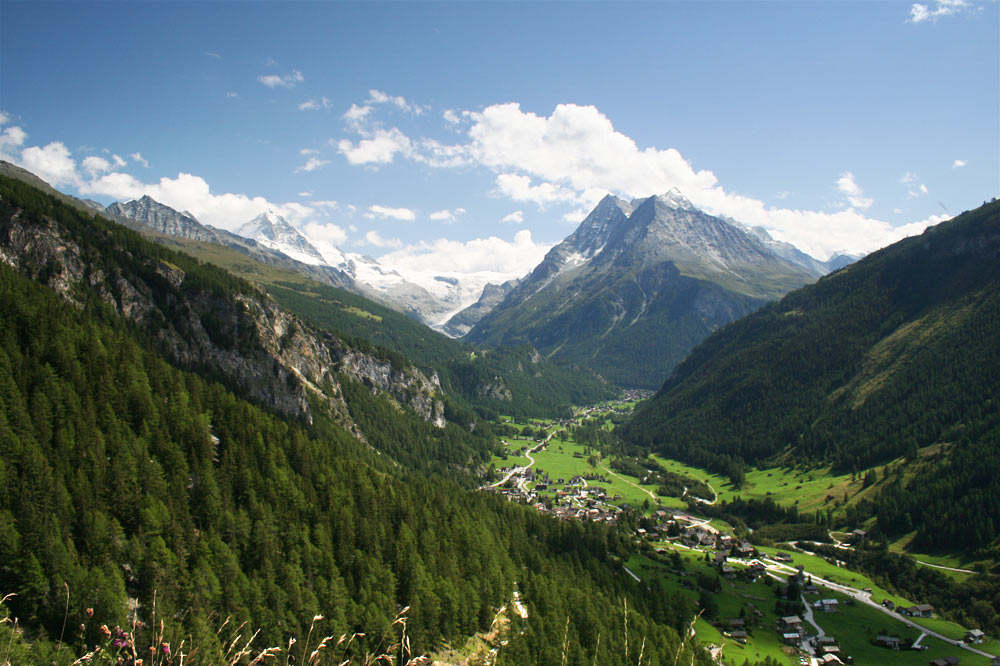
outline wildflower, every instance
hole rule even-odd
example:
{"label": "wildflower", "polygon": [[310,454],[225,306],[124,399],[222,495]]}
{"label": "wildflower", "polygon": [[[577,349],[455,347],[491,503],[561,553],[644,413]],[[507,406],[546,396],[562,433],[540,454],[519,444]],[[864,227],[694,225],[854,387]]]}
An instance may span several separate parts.
{"label": "wildflower", "polygon": [[105,640],[111,637],[111,631],[107,626],[106,624],[102,625],[101,625],[100,629],[101,633],[105,636]]}
{"label": "wildflower", "polygon": [[83,632],[87,629],[86,628],[85,624],[81,623],[79,626],[79,630],[82,632]]}
{"label": "wildflower", "polygon": [[88,607],[85,612],[88,618],[89,617],[93,617],[94,613],[94,609],[92,607]]}
{"label": "wildflower", "polygon": [[165,642],[161,644],[163,654],[166,656],[170,656],[170,646],[169,644]]}

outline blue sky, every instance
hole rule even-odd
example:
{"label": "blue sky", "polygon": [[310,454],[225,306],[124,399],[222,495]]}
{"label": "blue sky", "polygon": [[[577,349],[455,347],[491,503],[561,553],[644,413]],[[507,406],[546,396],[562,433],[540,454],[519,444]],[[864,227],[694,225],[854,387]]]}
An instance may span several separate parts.
{"label": "blue sky", "polygon": [[760,226],[822,258],[838,250],[869,251],[996,196],[1000,179],[1000,21],[994,0],[930,0],[926,2],[386,3],[18,2],[0,1],[0,152],[65,190],[105,202],[148,194],[216,226],[233,228],[272,205],[309,233],[349,249],[402,262],[464,262],[472,268],[511,264],[510,272],[521,272],[567,234],[603,193],[642,197],[677,187],[700,208]]}

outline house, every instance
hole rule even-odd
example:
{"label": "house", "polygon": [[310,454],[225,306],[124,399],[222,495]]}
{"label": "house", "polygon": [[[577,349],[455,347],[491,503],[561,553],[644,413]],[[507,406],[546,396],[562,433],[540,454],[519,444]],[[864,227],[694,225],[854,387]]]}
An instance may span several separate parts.
{"label": "house", "polygon": [[934,611],[934,607],[929,604],[919,604],[909,607],[907,610],[909,615],[914,617],[929,618],[933,617]]}
{"label": "house", "polygon": [[729,637],[735,640],[745,643],[747,639],[748,635],[745,630],[734,630],[729,632]]}
{"label": "house", "polygon": [[883,601],[881,605],[891,611],[895,609],[895,604],[892,600],[887,599]]}
{"label": "house", "polygon": [[829,653],[817,658],[817,661],[820,666],[833,666],[842,665],[843,661],[835,654]]}
{"label": "house", "polygon": [[859,529],[856,529],[851,532],[852,542],[856,544],[865,541],[870,537],[867,531]]}
{"label": "house", "polygon": [[753,557],[756,552],[754,547],[748,541],[742,541],[734,548],[734,554],[736,557],[745,558]]}
{"label": "house", "polygon": [[838,599],[822,599],[816,601],[813,606],[815,610],[825,612],[836,612],[838,608]]}
{"label": "house", "polygon": [[745,627],[745,621],[741,618],[733,618],[728,621],[729,626],[733,629],[741,629]]}
{"label": "house", "polygon": [[783,632],[782,635],[782,642],[787,645],[798,647],[800,646],[802,641],[801,636],[798,632]]}
{"label": "house", "polygon": [[785,616],[781,618],[779,622],[781,626],[787,629],[797,631],[802,627],[802,619],[796,615],[791,616]]}
{"label": "house", "polygon": [[884,647],[895,650],[899,650],[902,643],[902,639],[898,637],[885,635],[877,635],[872,642],[877,646]]}
{"label": "house", "polygon": [[973,629],[966,632],[964,639],[965,643],[973,643],[977,644],[983,642],[985,638],[985,635],[983,631],[978,629]]}
{"label": "house", "polygon": [[774,555],[773,560],[784,563],[792,563],[792,558],[790,554],[782,552],[779,552]]}
{"label": "house", "polygon": [[958,657],[951,656],[947,657],[935,659],[929,662],[930,666],[955,666],[960,663],[960,659]]}

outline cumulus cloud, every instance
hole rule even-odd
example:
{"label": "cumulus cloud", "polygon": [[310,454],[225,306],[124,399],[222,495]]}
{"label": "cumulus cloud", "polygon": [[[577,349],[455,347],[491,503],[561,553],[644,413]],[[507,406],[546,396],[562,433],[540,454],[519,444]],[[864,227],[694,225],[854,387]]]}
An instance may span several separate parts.
{"label": "cumulus cloud", "polygon": [[525,229],[517,232],[511,242],[493,236],[464,242],[440,239],[410,245],[381,257],[379,262],[404,270],[429,272],[441,271],[444,266],[450,272],[460,273],[493,272],[514,276],[524,275],[537,265],[552,246],[535,243],[529,230]]}
{"label": "cumulus cloud", "polygon": [[864,210],[869,209],[875,200],[865,197],[862,188],[856,183],[854,175],[850,172],[843,172],[836,182],[839,191],[844,194],[852,207]]}
{"label": "cumulus cloud", "polygon": [[88,156],[81,161],[81,166],[91,178],[95,177],[112,170],[112,165],[109,161],[97,156]]}
{"label": "cumulus cloud", "polygon": [[952,164],[952,168],[954,169],[961,168],[967,165],[967,161],[966,160],[956,159]]}
{"label": "cumulus cloud", "polygon": [[416,218],[416,214],[413,210],[406,208],[394,208],[376,204],[368,207],[365,217],[372,219],[394,219],[404,221],[411,221]]}
{"label": "cumulus cloud", "polygon": [[[10,161],[16,161],[12,151],[17,151],[27,138],[27,134],[21,127],[13,125],[5,128],[0,134],[0,158]],[[3,120],[0,125],[6,124],[9,120],[9,116],[3,114]]]}
{"label": "cumulus cloud", "polygon": [[308,238],[326,242],[338,246],[346,242],[348,235],[344,229],[335,224],[330,223],[324,224],[316,222],[309,222],[304,225],[302,230]]}
{"label": "cumulus cloud", "polygon": [[463,208],[457,208],[453,210],[442,210],[433,212],[429,215],[429,219],[434,221],[453,222],[457,221],[457,218],[467,211]]}
{"label": "cumulus cloud", "polygon": [[392,96],[382,91],[371,89],[369,92],[369,97],[366,104],[390,104],[403,111],[417,115],[421,115],[424,110],[422,106],[408,102],[403,96]]}
{"label": "cumulus cloud", "polygon": [[496,180],[498,191],[503,195],[517,201],[526,201],[535,203],[539,208],[544,209],[548,204],[578,201],[578,192],[548,182],[544,182],[533,186],[529,176],[506,173],[502,173],[497,176]]}
{"label": "cumulus cloud", "polygon": [[295,203],[275,204],[263,197],[232,193],[215,194],[203,178],[182,172],[175,178],[162,177],[157,183],[144,183],[133,176],[119,172],[111,172],[79,185],[78,190],[81,194],[109,196],[121,200],[134,199],[146,195],[177,210],[188,210],[201,221],[224,229],[233,230],[269,208],[274,208],[292,222],[300,222],[315,214],[315,209]]}
{"label": "cumulus cloud", "polygon": [[355,165],[375,165],[391,163],[397,154],[410,155],[412,151],[412,144],[409,138],[395,127],[389,130],[379,128],[372,134],[371,138],[362,139],[356,144],[347,139],[343,139],[336,143],[337,150],[347,158],[348,162]]}
{"label": "cumulus cloud", "polygon": [[274,74],[268,75],[262,75],[258,77],[258,81],[262,84],[272,89],[277,87],[292,88],[304,81],[304,76],[297,70],[293,70],[284,76]]}
{"label": "cumulus cloud", "polygon": [[82,182],[76,170],[76,165],[67,147],[62,142],[54,141],[43,147],[33,146],[24,149],[21,154],[20,163],[25,168],[53,185],[60,186],[77,186]]}
{"label": "cumulus cloud", "polygon": [[524,214],[522,210],[518,210],[510,213],[503,217],[500,221],[502,223],[510,223],[519,224],[523,223],[524,219]]}
{"label": "cumulus cloud", "polygon": [[917,3],[911,4],[910,15],[908,22],[916,24],[927,21],[934,22],[941,18],[952,16],[962,13],[975,10],[976,6],[967,0],[937,0],[933,5]]}
{"label": "cumulus cloud", "polygon": [[363,240],[356,241],[355,245],[360,246],[371,246],[379,248],[397,248],[402,247],[402,243],[400,239],[396,238],[384,238],[376,230],[371,230],[365,233]]}

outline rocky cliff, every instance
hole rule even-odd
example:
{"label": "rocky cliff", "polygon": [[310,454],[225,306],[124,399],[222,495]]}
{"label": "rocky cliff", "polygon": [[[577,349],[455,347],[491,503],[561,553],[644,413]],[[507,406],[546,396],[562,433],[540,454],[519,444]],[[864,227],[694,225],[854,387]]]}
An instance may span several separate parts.
{"label": "rocky cliff", "polygon": [[48,204],[49,215],[26,211],[7,200],[0,200],[0,260],[36,281],[44,283],[78,307],[108,307],[132,322],[169,358],[181,366],[207,371],[250,399],[279,413],[311,421],[317,404],[356,434],[362,435],[350,418],[338,384],[340,376],[350,377],[412,409],[423,418],[440,426],[445,424],[437,380],[410,366],[402,367],[351,347],[332,335],[318,333],[282,308],[259,288],[143,240],[135,234],[101,217],[88,218],[55,202]]}

